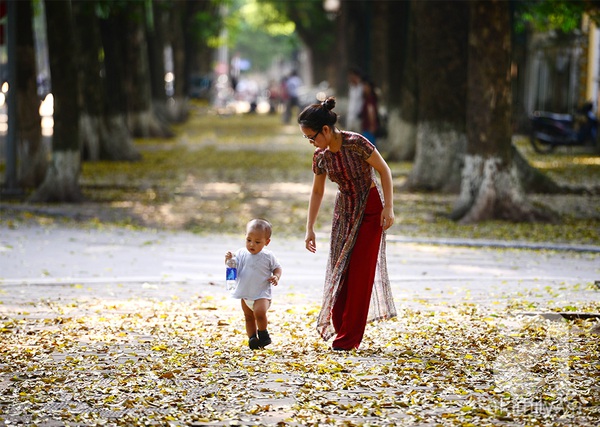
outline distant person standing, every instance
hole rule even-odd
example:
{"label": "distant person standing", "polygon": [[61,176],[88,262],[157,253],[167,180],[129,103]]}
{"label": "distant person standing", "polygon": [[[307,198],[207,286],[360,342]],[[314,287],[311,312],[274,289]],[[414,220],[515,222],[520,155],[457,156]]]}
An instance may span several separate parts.
{"label": "distant person standing", "polygon": [[361,133],[374,145],[376,145],[376,136],[379,125],[378,116],[378,100],[374,83],[366,77],[363,82],[363,102],[360,114],[361,126]]}
{"label": "distant person standing", "polygon": [[297,70],[293,70],[290,75],[285,82],[285,86],[287,97],[286,107],[284,112],[283,121],[285,124],[289,124],[291,120],[292,113],[292,109],[296,107],[300,108],[299,95],[299,89],[303,83],[301,79],[297,74]]}
{"label": "distant person standing", "polygon": [[348,98],[348,105],[346,119],[346,130],[357,132],[361,132],[361,120],[360,115],[363,104],[363,93],[362,74],[358,68],[353,67],[348,70],[348,81],[349,85]]}

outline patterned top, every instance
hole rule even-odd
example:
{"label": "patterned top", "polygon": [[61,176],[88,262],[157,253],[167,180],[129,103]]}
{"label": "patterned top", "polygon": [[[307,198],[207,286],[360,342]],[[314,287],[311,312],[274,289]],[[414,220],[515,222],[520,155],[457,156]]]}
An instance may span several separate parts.
{"label": "patterned top", "polygon": [[[381,187],[376,179],[374,168],[366,162],[376,148],[362,135],[352,132],[342,131],[342,145],[340,150],[334,153],[326,149],[316,149],[313,158],[313,172],[318,175],[326,173],[330,180],[338,184],[338,192],[335,200],[332,226],[330,251],[326,274],[323,297],[323,303],[317,322],[317,330],[326,341],[335,334],[331,321],[332,310],[340,290],[342,282],[362,220],[371,184],[375,182],[381,199],[383,200]],[[388,319],[397,316],[387,271],[385,237],[385,230],[381,237],[375,278],[369,310],[368,321]]]}

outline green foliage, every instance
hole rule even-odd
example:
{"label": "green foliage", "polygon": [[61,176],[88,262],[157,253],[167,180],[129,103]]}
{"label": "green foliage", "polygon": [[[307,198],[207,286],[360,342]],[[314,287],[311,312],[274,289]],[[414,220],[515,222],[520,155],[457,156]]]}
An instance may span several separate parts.
{"label": "green foliage", "polygon": [[255,0],[246,0],[240,9],[240,13],[249,28],[256,30],[261,30],[270,35],[275,36],[283,35],[284,36],[292,36],[295,30],[295,25],[288,17],[283,15],[280,10],[276,9],[272,4]]}
{"label": "green foliage", "polygon": [[306,44],[316,51],[326,52],[330,50],[335,40],[335,26],[331,20],[329,20],[323,8],[323,4],[322,0],[291,1],[267,0],[258,0],[262,3],[270,4],[279,11],[282,16],[285,16],[295,24],[298,35],[303,41]]}
{"label": "green foliage", "polygon": [[571,32],[580,27],[582,18],[585,13],[598,22],[600,15],[600,2],[595,0],[541,0],[529,1],[516,1],[516,30],[520,32],[524,30],[527,25],[532,25],[535,30],[545,32],[543,31],[557,30],[566,33]]}
{"label": "green foliage", "polygon": [[289,18],[271,4],[252,0],[237,0],[232,3],[225,21],[228,35],[227,44],[244,58],[250,58],[253,71],[265,71],[271,64],[274,58],[280,57],[287,58],[291,57],[294,51],[298,49],[299,41],[295,32],[295,25]]}
{"label": "green foliage", "polygon": [[221,38],[221,32],[223,25],[227,25],[225,19],[220,12],[221,8],[227,8],[231,1],[227,0],[210,0],[205,8],[199,10],[194,14],[192,31],[198,40],[206,42],[207,46],[212,48],[216,48],[227,43],[227,40]]}

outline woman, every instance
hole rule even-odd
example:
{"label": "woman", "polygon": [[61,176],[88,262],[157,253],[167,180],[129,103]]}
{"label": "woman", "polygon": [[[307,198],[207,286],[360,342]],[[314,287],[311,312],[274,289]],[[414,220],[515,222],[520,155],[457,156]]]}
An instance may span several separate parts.
{"label": "woman", "polygon": [[360,114],[361,122],[361,132],[372,144],[376,146],[376,135],[379,123],[378,122],[378,101],[375,86],[372,81],[365,79],[363,83],[363,102]]}
{"label": "woman", "polygon": [[[299,114],[298,121],[302,135],[316,147],[313,158],[314,178],[308,213],[305,243],[310,252],[316,252],[316,239],[314,227],[325,189],[326,177],[339,185],[335,203],[332,226],[330,251],[324,288],[323,303],[318,319],[317,329],[325,341],[336,335],[332,345],[333,350],[350,350],[358,348],[362,340],[367,321],[387,319],[396,316],[387,270],[385,255],[385,231],[394,223],[392,175],[388,165],[371,143],[359,133],[342,131],[335,127],[338,116],[332,111],[335,106],[335,98],[331,97],[321,103],[308,106]],[[380,174],[381,185],[376,181],[375,170]]]}

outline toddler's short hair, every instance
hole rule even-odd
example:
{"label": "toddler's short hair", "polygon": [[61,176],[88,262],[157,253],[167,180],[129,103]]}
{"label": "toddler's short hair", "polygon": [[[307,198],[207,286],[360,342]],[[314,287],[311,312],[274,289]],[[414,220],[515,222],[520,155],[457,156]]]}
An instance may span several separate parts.
{"label": "toddler's short hair", "polygon": [[246,231],[254,230],[264,232],[267,239],[271,238],[272,228],[270,222],[264,219],[257,218],[259,219],[253,219],[248,222],[246,227]]}

